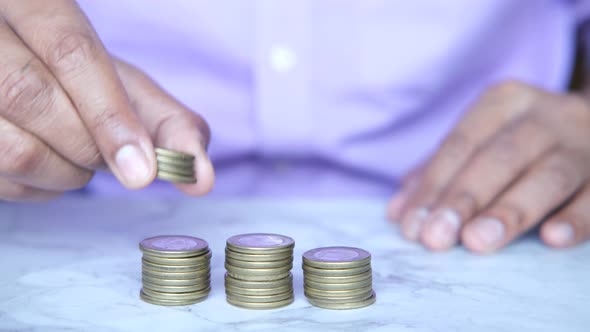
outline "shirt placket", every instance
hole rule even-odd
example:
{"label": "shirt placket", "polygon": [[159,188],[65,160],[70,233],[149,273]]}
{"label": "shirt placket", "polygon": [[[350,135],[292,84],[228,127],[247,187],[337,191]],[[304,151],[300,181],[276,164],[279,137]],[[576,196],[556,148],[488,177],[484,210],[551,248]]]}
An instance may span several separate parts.
{"label": "shirt placket", "polygon": [[312,111],[310,93],[310,73],[311,59],[310,20],[311,0],[288,1],[260,0],[256,2],[255,28],[255,47],[254,68],[255,80],[254,103],[255,119],[261,153],[268,156],[279,155],[303,155],[307,153],[312,132]]}

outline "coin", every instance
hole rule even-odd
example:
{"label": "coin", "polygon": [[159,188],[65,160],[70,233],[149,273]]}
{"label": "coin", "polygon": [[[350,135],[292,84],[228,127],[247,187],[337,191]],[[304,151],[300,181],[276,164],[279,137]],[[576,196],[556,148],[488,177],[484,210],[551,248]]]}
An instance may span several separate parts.
{"label": "coin", "polygon": [[276,302],[288,299],[294,296],[292,290],[284,293],[271,295],[241,295],[233,293],[226,293],[228,299],[233,299],[241,302],[250,303],[263,303]]}
{"label": "coin", "polygon": [[166,306],[184,306],[194,304],[202,301],[208,297],[206,296],[200,298],[187,300],[169,300],[159,299],[153,298],[145,294],[142,289],[142,291],[140,291],[140,298],[144,301],[151,304]]}
{"label": "coin", "polygon": [[228,297],[227,302],[237,307],[245,309],[263,310],[280,308],[292,304],[295,298],[291,297],[281,301],[265,303],[260,303],[244,302]]}
{"label": "coin", "polygon": [[304,292],[306,295],[318,298],[334,299],[339,298],[353,298],[367,294],[373,291],[371,286],[356,289],[352,290],[339,291],[325,290],[321,290],[305,286],[304,285]]}
{"label": "coin", "polygon": [[188,166],[180,166],[163,163],[159,163],[157,166],[158,171],[163,171],[188,177],[194,177],[195,173],[194,168],[193,170],[194,165]]}
{"label": "coin", "polygon": [[155,148],[155,151],[156,155],[164,156],[172,158],[190,160],[194,160],[195,156],[190,154],[177,151],[168,149],[160,148]]}
{"label": "coin", "polygon": [[142,273],[142,281],[157,285],[166,286],[189,286],[193,285],[198,282],[210,281],[210,273],[200,278],[186,279],[169,279],[157,278],[153,277],[148,274]]}
{"label": "coin", "polygon": [[158,271],[150,270],[144,268],[142,272],[144,276],[149,276],[154,278],[169,279],[173,280],[186,279],[202,278],[202,277],[210,275],[210,268],[205,268],[201,270],[192,271],[186,272],[180,272]]}
{"label": "coin", "polygon": [[210,259],[213,255],[209,252],[204,255],[191,257],[187,258],[164,258],[156,256],[145,254],[143,255],[143,259],[152,263],[160,265],[184,266],[205,265],[210,263]]}
{"label": "coin", "polygon": [[343,291],[354,290],[360,288],[367,287],[372,285],[372,279],[367,279],[363,281],[354,283],[341,283],[337,284],[325,283],[320,283],[305,279],[304,285],[308,287],[320,290],[335,291]]}
{"label": "coin", "polygon": [[292,258],[293,255],[292,250],[289,250],[282,252],[271,254],[246,254],[233,251],[227,247],[225,250],[226,257],[238,260],[253,262],[267,262],[286,259],[288,258]]}
{"label": "coin", "polygon": [[248,281],[232,278],[227,272],[225,275],[225,284],[237,287],[251,289],[272,288],[276,287],[280,287],[284,285],[292,285],[293,277],[291,273],[288,273],[288,276],[284,278],[276,280],[264,281]]}
{"label": "coin", "polygon": [[147,238],[140,242],[140,250],[153,256],[168,258],[179,258],[197,256],[205,253],[208,249],[208,243],[204,240],[195,237],[180,235],[163,235]]}
{"label": "coin", "polygon": [[348,276],[335,277],[333,276],[319,276],[309,273],[304,273],[304,279],[315,282],[328,283],[332,284],[351,283],[359,282],[372,279],[372,270],[370,269],[364,273]]}
{"label": "coin", "polygon": [[205,279],[200,282],[193,285],[188,286],[182,285],[184,286],[164,286],[150,283],[146,281],[143,281],[143,287],[155,291],[165,293],[187,293],[200,291],[209,287],[210,285],[210,279]]}
{"label": "coin", "polygon": [[248,275],[256,276],[265,275],[277,275],[285,273],[289,273],[292,268],[292,264],[277,268],[259,269],[249,268],[245,268],[237,267],[227,263],[225,263],[225,267],[227,271],[236,274],[245,276]]}
{"label": "coin", "polygon": [[189,300],[198,299],[209,294],[211,287],[206,288],[198,291],[181,293],[172,293],[160,292],[152,290],[148,288],[143,288],[143,292],[147,295],[151,297],[156,299],[173,300]]}
{"label": "coin", "polygon": [[290,270],[293,265],[293,258],[291,257],[281,260],[271,261],[255,262],[239,260],[233,259],[226,256],[226,262],[232,266],[244,268],[261,269],[270,269],[279,268],[287,266],[290,266]]}
{"label": "coin", "polygon": [[334,302],[330,300],[324,300],[312,298],[308,297],[308,301],[313,305],[322,308],[327,309],[340,310],[355,309],[365,307],[374,304],[376,301],[376,293],[372,292],[371,296],[366,299],[354,302],[348,302],[342,303]]}
{"label": "coin", "polygon": [[295,241],[291,238],[283,235],[262,233],[254,233],[250,234],[243,234],[230,237],[227,241],[227,247],[234,251],[247,254],[255,254],[259,253],[264,254],[271,254],[292,251]]}
{"label": "coin", "polygon": [[197,182],[196,178],[195,178],[191,176],[185,176],[179,175],[172,173],[158,170],[157,175],[158,179],[179,183],[186,183],[190,184],[195,183]]}
{"label": "coin", "polygon": [[369,264],[362,266],[353,268],[345,269],[325,269],[317,268],[309,266],[303,264],[302,269],[303,267],[304,274],[307,273],[312,274],[318,276],[325,276],[340,277],[357,275],[371,270],[371,265]]}
{"label": "coin", "polygon": [[158,163],[158,164],[162,163],[171,164],[169,165],[187,166],[194,165],[194,161],[195,160],[172,157],[161,155],[156,155],[156,159]]}
{"label": "coin", "polygon": [[371,257],[370,253],[362,249],[350,247],[325,247],[323,248],[318,248],[308,251],[303,254],[303,264],[312,267],[320,268],[337,269],[352,268],[366,265],[370,263]]}
{"label": "coin", "polygon": [[226,290],[226,294],[230,295],[231,294],[241,295],[248,296],[257,296],[272,295],[281,294],[287,292],[292,292],[293,288],[291,284],[279,287],[269,288],[258,288],[254,289],[242,288],[229,285],[225,285]]}
{"label": "coin", "polygon": [[196,271],[208,268],[209,264],[208,261],[202,264],[194,265],[168,265],[156,264],[148,261],[142,258],[142,267],[148,269],[155,271],[168,272],[187,272]]}
{"label": "coin", "polygon": [[253,281],[251,282],[260,281],[273,281],[283,279],[289,276],[292,273],[288,272],[274,275],[242,275],[238,274],[228,271],[227,274],[231,277],[235,279],[246,281]]}

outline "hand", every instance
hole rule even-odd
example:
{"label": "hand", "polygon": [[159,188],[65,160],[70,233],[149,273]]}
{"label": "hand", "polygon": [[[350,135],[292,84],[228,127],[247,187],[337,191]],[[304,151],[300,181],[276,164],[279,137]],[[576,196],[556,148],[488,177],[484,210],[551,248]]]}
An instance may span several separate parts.
{"label": "hand", "polygon": [[210,130],[205,121],[177,102],[138,70],[113,58],[107,53],[90,24],[75,2],[70,0],[38,1],[0,0],[0,200],[40,200],[53,197],[65,191],[82,187],[91,179],[94,170],[108,168],[127,188],[142,188],[154,180],[156,171],[156,164],[152,140],[159,146],[196,154],[196,170],[199,181],[194,185],[178,185],[183,192],[195,195],[203,194],[210,190],[214,180],[213,169],[206,153]]}
{"label": "hand", "polygon": [[553,94],[518,82],[506,82],[487,91],[459,123],[420,172],[407,182],[403,189],[388,205],[390,219],[399,220],[402,232],[406,238],[420,242],[432,250],[447,250],[460,241],[469,249],[478,253],[489,253],[504,247],[541,222],[540,235],[546,244],[555,247],[569,247],[588,239],[590,234],[590,106],[582,96]]}

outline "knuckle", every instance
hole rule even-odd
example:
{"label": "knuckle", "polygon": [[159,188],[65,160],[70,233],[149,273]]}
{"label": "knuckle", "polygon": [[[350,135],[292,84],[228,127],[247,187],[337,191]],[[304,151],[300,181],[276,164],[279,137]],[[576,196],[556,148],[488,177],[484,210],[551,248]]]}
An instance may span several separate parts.
{"label": "knuckle", "polygon": [[560,152],[555,154],[551,157],[548,160],[542,167],[542,171],[547,177],[549,179],[548,184],[555,190],[563,195],[569,195],[578,185],[578,184],[582,179],[582,175],[575,163],[569,157],[567,153]]}
{"label": "knuckle", "polygon": [[518,158],[518,147],[512,135],[502,135],[497,138],[490,146],[488,152],[489,152],[488,157],[489,158],[488,162],[492,162],[500,165],[513,162],[514,158]]}
{"label": "knuckle", "polygon": [[565,113],[573,119],[574,123],[583,124],[586,128],[590,127],[590,106],[587,101],[583,98],[579,96],[575,95],[569,95],[564,97],[562,102],[560,111]]}
{"label": "knuckle", "polygon": [[518,96],[531,93],[533,90],[530,86],[523,82],[516,80],[508,80],[501,82],[494,85],[488,89],[488,94],[493,95],[499,97],[507,97]]}
{"label": "knuckle", "polygon": [[47,57],[49,66],[63,72],[70,72],[82,69],[86,67],[94,61],[97,57],[98,48],[90,33],[80,32],[69,32],[61,35],[57,37],[55,42],[50,44]]}
{"label": "knuckle", "polygon": [[40,152],[36,144],[28,140],[22,139],[14,144],[7,144],[0,147],[0,155],[2,155],[5,162],[2,163],[2,168],[5,173],[17,176],[25,176],[35,171],[42,162],[44,158],[44,154]]}
{"label": "knuckle", "polygon": [[[24,66],[8,73],[0,82],[0,104],[10,116],[14,117],[20,114],[34,115],[36,117],[42,116],[43,113],[49,109],[52,103],[55,89],[48,79],[42,75],[35,61],[31,60]],[[32,121],[29,117],[27,120]]]}
{"label": "knuckle", "polygon": [[114,131],[122,127],[124,122],[123,123],[122,115],[111,109],[107,108],[93,115],[92,121],[89,125],[91,128],[92,132],[97,133],[97,137],[102,134],[108,135],[109,132]]}
{"label": "knuckle", "polygon": [[474,146],[468,136],[459,130],[455,130],[448,135],[439,148],[440,156],[448,160],[461,160],[467,157],[473,152]]}
{"label": "knuckle", "polygon": [[76,163],[85,168],[92,169],[99,169],[104,168],[105,162],[100,152],[97,147],[94,143],[87,143],[84,147],[80,149],[78,155],[73,158]]}

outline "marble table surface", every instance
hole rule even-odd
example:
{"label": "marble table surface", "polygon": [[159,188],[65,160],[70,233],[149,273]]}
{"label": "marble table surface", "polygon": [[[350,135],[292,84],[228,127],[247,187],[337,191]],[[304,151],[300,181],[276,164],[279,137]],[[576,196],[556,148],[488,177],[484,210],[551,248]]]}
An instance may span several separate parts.
{"label": "marble table surface", "polygon": [[[590,244],[564,251],[554,251],[543,246],[534,235],[526,237],[497,255],[483,257],[470,254],[461,248],[436,255],[403,240],[395,227],[383,219],[384,202],[367,200],[318,200],[108,199],[66,198],[51,203],[39,205],[0,204],[0,331],[339,331],[590,331]],[[223,286],[223,251],[226,237],[245,232],[275,232],[291,236],[296,240],[294,277],[296,301],[290,306],[270,311],[253,311],[236,308],[225,302]],[[138,296],[141,282],[139,240],[158,234],[189,234],[207,239],[214,254],[212,262],[212,293],[207,301],[187,307],[162,307],[143,303]],[[301,254],[307,249],[330,245],[358,246],[373,252],[374,286],[378,299],[376,305],[358,310],[334,311],[312,307],[304,297],[302,287]]]}

